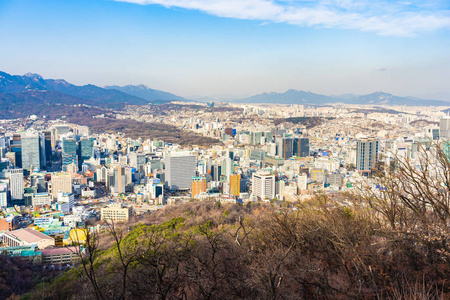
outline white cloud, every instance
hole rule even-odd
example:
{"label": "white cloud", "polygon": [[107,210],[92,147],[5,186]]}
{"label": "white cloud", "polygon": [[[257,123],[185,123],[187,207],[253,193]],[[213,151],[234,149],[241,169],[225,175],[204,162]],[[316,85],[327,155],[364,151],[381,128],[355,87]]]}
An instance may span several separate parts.
{"label": "white cloud", "polygon": [[322,0],[316,1],[304,0],[168,0],[114,0],[121,2],[126,2],[144,5],[158,5],[202,11],[209,14],[221,17],[266,21],[291,24],[300,26],[353,29],[375,32],[380,35],[403,36],[412,36],[425,31],[432,31],[450,28],[450,12],[447,8],[445,2],[440,0],[420,1],[415,0],[411,1],[369,0]]}

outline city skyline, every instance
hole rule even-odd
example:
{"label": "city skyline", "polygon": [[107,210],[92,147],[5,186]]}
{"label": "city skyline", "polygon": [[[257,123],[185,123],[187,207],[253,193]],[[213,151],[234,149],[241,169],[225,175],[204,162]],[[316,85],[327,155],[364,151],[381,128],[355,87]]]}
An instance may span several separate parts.
{"label": "city skyline", "polygon": [[2,70],[12,74],[39,73],[45,78],[63,78],[77,85],[93,83],[100,86],[111,85],[144,84],[154,89],[163,90],[189,98],[199,96],[224,97],[243,97],[266,92],[283,92],[289,89],[295,89],[330,95],[351,93],[362,94],[383,91],[401,96],[413,96],[449,101],[450,91],[446,79],[450,73],[449,4],[443,1],[429,1],[425,4],[420,2],[360,1],[224,1],[103,1],[96,1],[1,1],[0,6],[0,25],[7,30],[0,32],[0,37],[5,43],[0,51],[2,58]]}

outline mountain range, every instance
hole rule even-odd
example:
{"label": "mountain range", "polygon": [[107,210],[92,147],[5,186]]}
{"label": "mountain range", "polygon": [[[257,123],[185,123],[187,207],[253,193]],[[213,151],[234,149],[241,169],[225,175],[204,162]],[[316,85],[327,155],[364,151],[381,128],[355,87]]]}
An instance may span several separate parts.
{"label": "mountain range", "polygon": [[[173,101],[189,101],[182,97],[166,92],[153,89],[143,85],[112,86],[100,87],[90,84],[82,86],[78,86],[61,79],[44,79],[39,74],[29,73],[21,76],[0,72],[0,118],[15,118],[33,114],[50,114],[53,108],[61,113],[65,113],[63,106],[56,109],[55,104],[69,107],[77,104],[93,106],[101,108],[113,108],[118,109],[122,108],[127,104],[137,105],[158,104]],[[246,98],[229,100],[228,102],[241,103],[303,104],[312,105],[322,105],[336,103],[372,105],[400,105],[423,106],[450,106],[450,102],[438,100],[428,100],[411,97],[401,97],[382,92],[377,92],[366,95],[357,95],[349,94],[338,96],[329,96],[291,89],[283,93],[264,93]]]}
{"label": "mountain range", "polygon": [[[135,87],[131,86],[112,88],[103,88],[90,84],[82,86],[73,85],[64,80],[44,79],[39,74],[29,73],[22,76],[18,75],[11,75],[4,72],[0,72],[0,95],[1,107],[4,108],[6,99],[17,104],[26,103],[35,105],[40,104],[65,104],[69,105],[78,104],[83,104],[102,107],[114,108],[118,108],[122,107],[126,104],[141,105],[152,103],[156,103],[167,102],[173,100],[183,100],[184,98],[175,95],[141,86]],[[140,97],[132,90],[141,90]],[[123,92],[126,90],[130,92]]]}
{"label": "mountain range", "polygon": [[397,105],[420,106],[450,106],[450,102],[439,100],[429,100],[412,97],[401,97],[383,92],[377,92],[366,95],[359,95],[347,94],[339,96],[329,96],[291,89],[283,93],[265,93],[241,99],[230,101],[236,103],[267,103],[290,104],[300,104],[321,105],[335,103],[337,103],[371,105]]}
{"label": "mountain range", "polygon": [[142,85],[133,85],[119,86],[115,85],[111,86],[106,86],[105,89],[112,89],[120,91],[130,95],[136,96],[144,99],[151,102],[164,101],[189,101],[182,97],[166,92],[158,90],[152,89],[146,86],[141,84]]}

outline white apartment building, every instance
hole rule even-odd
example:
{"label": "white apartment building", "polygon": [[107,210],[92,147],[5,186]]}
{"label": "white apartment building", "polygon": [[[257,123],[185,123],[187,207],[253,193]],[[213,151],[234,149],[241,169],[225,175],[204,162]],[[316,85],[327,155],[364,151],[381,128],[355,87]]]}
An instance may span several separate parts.
{"label": "white apartment building", "polygon": [[270,200],[275,198],[275,175],[268,172],[257,172],[252,175],[252,194],[262,200]]}
{"label": "white apartment building", "polygon": [[24,182],[23,169],[10,169],[5,172],[5,176],[9,179],[9,186],[11,193],[11,199],[14,200],[22,200],[24,195]]}

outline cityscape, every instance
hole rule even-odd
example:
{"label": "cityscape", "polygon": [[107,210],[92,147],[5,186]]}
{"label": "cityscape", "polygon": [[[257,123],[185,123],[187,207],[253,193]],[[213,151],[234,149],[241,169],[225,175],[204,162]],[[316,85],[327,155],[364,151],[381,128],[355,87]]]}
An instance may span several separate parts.
{"label": "cityscape", "polygon": [[[209,1],[96,0],[91,3],[23,1],[0,3],[1,27],[12,29],[0,36],[8,45],[0,49],[4,62],[0,75],[0,299],[447,299],[450,295],[450,91],[447,81],[450,69],[449,6],[441,1],[401,3],[379,0],[371,4],[364,1]],[[84,17],[74,11],[78,9],[90,12]],[[58,38],[66,33],[67,41]]]}

